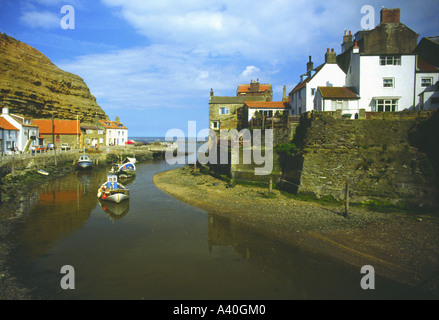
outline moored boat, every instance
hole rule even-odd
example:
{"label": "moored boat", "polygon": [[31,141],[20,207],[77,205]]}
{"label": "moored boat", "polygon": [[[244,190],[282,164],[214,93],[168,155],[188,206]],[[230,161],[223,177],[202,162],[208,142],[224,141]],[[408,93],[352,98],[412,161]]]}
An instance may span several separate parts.
{"label": "moored boat", "polygon": [[79,169],[83,169],[81,170],[87,169],[91,169],[93,165],[93,162],[91,158],[87,155],[81,155],[78,160],[76,164],[76,167]]}
{"label": "moored boat", "polygon": [[126,158],[125,158],[123,162],[119,164],[113,164],[112,172],[117,175],[121,175],[132,176],[136,174],[136,168],[135,164],[137,159],[128,157]]}
{"label": "moored boat", "polygon": [[98,191],[97,196],[100,200],[105,200],[114,202],[119,203],[125,200],[129,199],[129,190],[117,181],[117,175],[109,174],[106,182],[102,184]]}

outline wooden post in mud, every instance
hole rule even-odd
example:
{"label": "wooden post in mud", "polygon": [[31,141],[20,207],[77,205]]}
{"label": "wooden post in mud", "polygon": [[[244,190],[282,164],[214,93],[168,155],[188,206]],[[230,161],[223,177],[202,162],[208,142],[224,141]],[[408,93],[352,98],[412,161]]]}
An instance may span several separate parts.
{"label": "wooden post in mud", "polygon": [[271,195],[272,191],[272,178],[270,175],[269,182],[269,192]]}
{"label": "wooden post in mud", "polygon": [[11,172],[13,178],[15,175],[15,154],[12,155],[11,168]]}
{"label": "wooden post in mud", "polygon": [[344,217],[346,217],[348,216],[349,206],[349,185],[348,181],[346,181],[345,190],[345,206]]}

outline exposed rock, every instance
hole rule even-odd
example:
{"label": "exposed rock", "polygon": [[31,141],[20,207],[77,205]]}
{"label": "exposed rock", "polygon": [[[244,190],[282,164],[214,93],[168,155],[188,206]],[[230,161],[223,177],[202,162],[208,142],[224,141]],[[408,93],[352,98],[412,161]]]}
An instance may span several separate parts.
{"label": "exposed rock", "polygon": [[11,113],[26,116],[32,118],[50,118],[53,114],[56,119],[76,119],[78,113],[81,121],[94,123],[95,115],[103,119],[109,118],[97,103],[83,79],[78,76],[60,69],[52,63],[49,59],[36,49],[5,34],[0,33],[0,102],[2,106],[9,107]]}

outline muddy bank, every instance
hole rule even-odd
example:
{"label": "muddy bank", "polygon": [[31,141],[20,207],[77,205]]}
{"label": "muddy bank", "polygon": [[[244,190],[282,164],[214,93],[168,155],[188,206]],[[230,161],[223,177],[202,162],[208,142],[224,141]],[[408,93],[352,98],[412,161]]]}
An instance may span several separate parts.
{"label": "muddy bank", "polygon": [[232,186],[207,174],[195,173],[190,166],[157,174],[154,178],[155,185],[177,199],[215,214],[228,217],[233,221],[249,226],[259,232],[300,249],[328,256],[360,269],[363,265],[373,265],[376,273],[382,276],[429,292],[435,297],[439,297],[439,221],[437,216],[425,213],[421,215],[417,214],[387,213],[372,212],[360,207],[351,208],[348,218],[343,217],[343,207],[302,201],[275,190],[270,195],[265,188],[238,185]]}

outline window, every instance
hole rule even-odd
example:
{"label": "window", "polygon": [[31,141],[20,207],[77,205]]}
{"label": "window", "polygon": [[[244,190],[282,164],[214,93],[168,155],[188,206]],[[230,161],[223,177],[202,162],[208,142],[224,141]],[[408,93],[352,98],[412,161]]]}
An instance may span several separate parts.
{"label": "window", "polygon": [[212,121],[211,126],[212,129],[217,130],[219,129],[219,121]]}
{"label": "window", "polygon": [[401,65],[401,56],[380,56],[380,65],[384,66],[387,65]]}
{"label": "window", "polygon": [[89,145],[91,140],[89,139],[91,138],[86,138],[86,144]]}
{"label": "window", "polygon": [[394,79],[392,78],[383,78],[383,87],[388,88],[393,88],[394,86]]}
{"label": "window", "polygon": [[387,112],[391,111],[393,112],[397,111],[398,104],[398,100],[396,99],[380,99],[376,100],[376,111],[381,112],[385,111]]}
{"label": "window", "polygon": [[88,129],[86,130],[86,134],[92,134],[92,130]]}
{"label": "window", "polygon": [[331,109],[332,111],[341,110],[347,110],[348,108],[348,101],[346,100],[331,100]]}
{"label": "window", "polygon": [[98,130],[98,134],[102,135],[103,133],[104,135],[104,131],[102,130]]}
{"label": "window", "polygon": [[227,107],[221,107],[219,111],[220,114],[229,114],[229,108]]}
{"label": "window", "polygon": [[433,79],[431,78],[421,78],[421,87],[428,87],[432,85]]}
{"label": "window", "polygon": [[311,95],[315,95],[316,89],[315,88],[311,88]]}
{"label": "window", "polygon": [[99,138],[99,143],[102,144],[103,144],[103,138]]}

